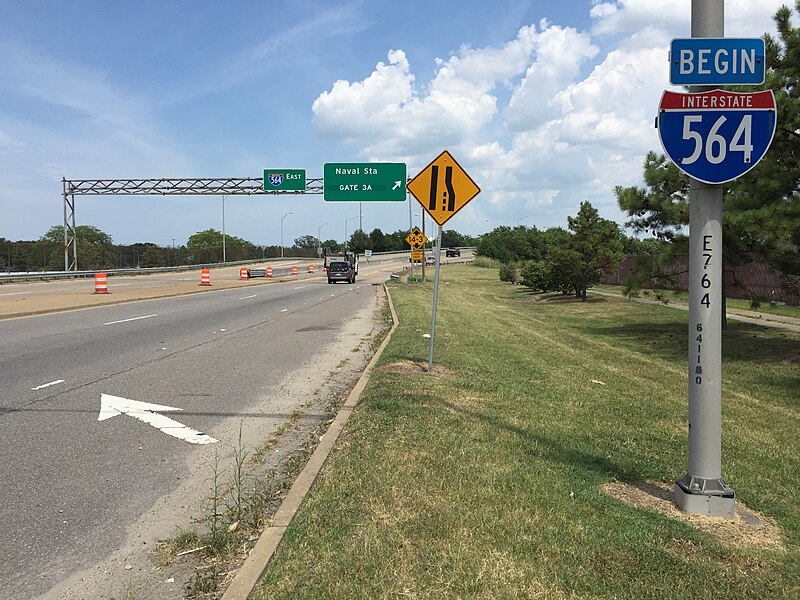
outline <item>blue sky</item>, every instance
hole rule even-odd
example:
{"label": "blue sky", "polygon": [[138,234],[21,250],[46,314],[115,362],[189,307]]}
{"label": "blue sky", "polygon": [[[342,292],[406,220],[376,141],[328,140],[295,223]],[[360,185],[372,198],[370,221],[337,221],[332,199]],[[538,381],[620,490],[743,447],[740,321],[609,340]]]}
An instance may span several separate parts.
{"label": "blue sky", "polygon": [[[321,177],[324,162],[406,161],[410,177],[447,148],[484,191],[445,226],[474,236],[500,225],[563,226],[587,199],[606,217],[623,223],[612,192],[615,185],[639,185],[645,152],[660,149],[652,119],[667,81],[667,46],[672,37],[689,37],[690,0],[595,0],[463,2],[382,1],[325,2],[85,1],[0,0],[0,238],[37,239],[51,226],[64,222],[60,178],[259,177],[265,168],[306,168],[309,177]],[[163,245],[182,243],[195,231],[222,227],[221,197],[118,196],[76,198],[76,224],[97,226],[119,243],[148,241]],[[320,195],[226,198],[226,233],[257,243],[278,244],[283,214],[285,240],[316,234],[323,223],[322,238],[344,239],[344,220],[359,214],[358,203],[325,203]],[[727,0],[726,35],[756,37],[775,29],[771,19],[781,0]],[[363,203],[363,228],[389,232],[409,227],[408,203]],[[412,214],[422,213],[413,199]]]}

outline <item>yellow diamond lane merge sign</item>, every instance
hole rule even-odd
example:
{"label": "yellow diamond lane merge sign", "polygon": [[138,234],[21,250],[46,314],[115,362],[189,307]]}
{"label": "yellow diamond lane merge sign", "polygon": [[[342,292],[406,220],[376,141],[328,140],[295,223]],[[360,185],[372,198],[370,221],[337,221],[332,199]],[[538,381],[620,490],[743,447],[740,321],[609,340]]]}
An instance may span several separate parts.
{"label": "yellow diamond lane merge sign", "polygon": [[414,227],[407,237],[405,238],[407,242],[412,248],[417,249],[421,249],[428,240],[428,239],[421,231],[418,227]]}
{"label": "yellow diamond lane merge sign", "polygon": [[462,208],[480,192],[480,188],[457,162],[449,152],[445,150],[407,184],[407,190],[419,201],[423,208],[440,227]]}

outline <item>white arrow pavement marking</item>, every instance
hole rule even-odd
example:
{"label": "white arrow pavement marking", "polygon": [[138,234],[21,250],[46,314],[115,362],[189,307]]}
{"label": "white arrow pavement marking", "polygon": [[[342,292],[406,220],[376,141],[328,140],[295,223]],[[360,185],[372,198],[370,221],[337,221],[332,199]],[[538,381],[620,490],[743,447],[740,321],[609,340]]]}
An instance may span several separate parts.
{"label": "white arrow pavement marking", "polygon": [[392,190],[394,190],[400,187],[401,183],[401,181],[396,181],[393,186]]}
{"label": "white arrow pavement marking", "polygon": [[66,380],[61,379],[60,380],[56,380],[51,382],[40,385],[36,387],[31,388],[31,390],[38,390],[46,388],[57,384],[62,383]]}
{"label": "white arrow pavement marking", "polygon": [[150,425],[173,437],[195,444],[209,444],[219,441],[214,438],[190,428],[179,422],[159,414],[155,411],[167,412],[183,410],[179,408],[142,402],[102,393],[101,398],[101,406],[98,421],[103,421],[120,414],[126,414]]}
{"label": "white arrow pavement marking", "polygon": [[148,315],[119,320],[105,323],[104,325],[109,325],[123,323],[133,321],[150,318],[158,316],[156,313]]}

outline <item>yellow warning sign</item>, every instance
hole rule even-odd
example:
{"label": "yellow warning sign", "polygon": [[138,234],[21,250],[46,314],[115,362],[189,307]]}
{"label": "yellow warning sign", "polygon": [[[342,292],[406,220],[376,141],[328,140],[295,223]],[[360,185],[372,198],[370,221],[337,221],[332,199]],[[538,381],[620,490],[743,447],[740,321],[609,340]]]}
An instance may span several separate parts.
{"label": "yellow warning sign", "polygon": [[417,251],[415,250],[411,252],[411,260],[414,262],[420,262],[422,261],[423,253],[422,251]]}
{"label": "yellow warning sign", "polygon": [[421,249],[428,240],[428,239],[422,232],[418,227],[414,227],[407,237],[405,238],[407,242],[410,246],[416,250]]}
{"label": "yellow warning sign", "polygon": [[423,208],[437,224],[441,226],[482,191],[446,149],[407,184],[407,190],[419,201]]}

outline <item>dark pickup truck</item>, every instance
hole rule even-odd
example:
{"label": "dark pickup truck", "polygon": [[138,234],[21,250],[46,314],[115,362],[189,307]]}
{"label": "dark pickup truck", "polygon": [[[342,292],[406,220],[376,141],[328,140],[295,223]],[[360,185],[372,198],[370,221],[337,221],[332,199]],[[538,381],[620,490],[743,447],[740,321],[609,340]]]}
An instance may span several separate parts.
{"label": "dark pickup truck", "polygon": [[456,248],[447,248],[446,251],[446,257],[460,257],[460,249]]}

